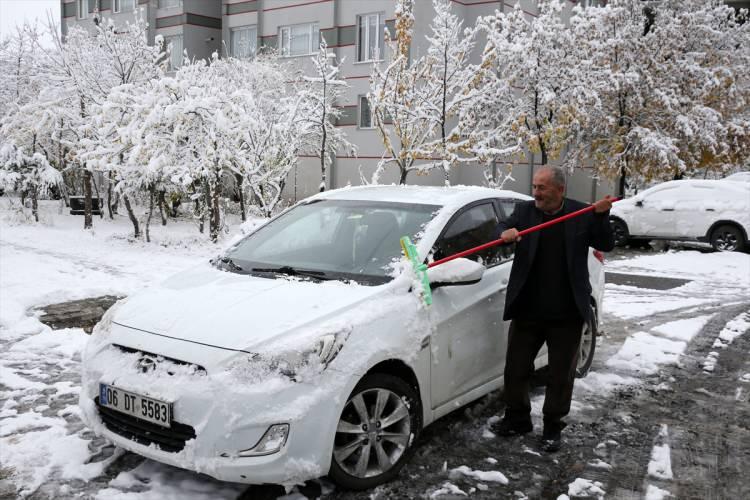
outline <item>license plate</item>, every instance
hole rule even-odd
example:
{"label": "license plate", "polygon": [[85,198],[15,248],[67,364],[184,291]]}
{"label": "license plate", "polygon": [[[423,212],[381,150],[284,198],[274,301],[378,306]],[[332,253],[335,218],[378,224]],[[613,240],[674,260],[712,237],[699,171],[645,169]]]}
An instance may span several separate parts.
{"label": "license plate", "polygon": [[164,402],[120,389],[110,385],[104,384],[100,384],[99,403],[101,406],[115,410],[164,427],[170,427],[172,419],[172,404]]}

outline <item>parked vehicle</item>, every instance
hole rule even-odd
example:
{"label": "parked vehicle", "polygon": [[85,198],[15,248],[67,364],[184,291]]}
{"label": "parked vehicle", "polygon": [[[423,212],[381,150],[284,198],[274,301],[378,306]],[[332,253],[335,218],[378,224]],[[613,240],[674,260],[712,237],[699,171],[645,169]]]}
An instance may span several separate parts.
{"label": "parked vehicle", "polygon": [[666,182],[650,188],[635,196],[616,203],[611,210],[611,222],[615,235],[616,244],[620,245],[653,239],[709,242],[714,249],[721,251],[739,251],[746,247],[750,225],[750,184],[720,180],[681,180]]}
{"label": "parked vehicle", "polygon": [[[85,350],[80,406],[87,425],[116,445],[149,458],[232,482],[293,484],[328,474],[340,486],[351,489],[368,489],[393,478],[408,459],[421,430],[435,420],[502,386],[508,325],[501,319],[513,254],[512,246],[490,248],[471,260],[463,258],[430,269],[434,303],[427,308],[420,298],[410,266],[400,259],[400,236],[411,235],[422,257],[441,258],[489,241],[499,220],[509,215],[517,202],[531,198],[517,193],[484,188],[379,186],[326,191],[299,203],[229,248],[223,255],[117,304],[98,324]],[[592,251],[589,261],[593,312],[599,312],[604,288],[604,267]],[[597,319],[585,326],[578,369],[582,377],[590,367],[595,351]],[[546,352],[540,352],[537,367],[546,365]]]}

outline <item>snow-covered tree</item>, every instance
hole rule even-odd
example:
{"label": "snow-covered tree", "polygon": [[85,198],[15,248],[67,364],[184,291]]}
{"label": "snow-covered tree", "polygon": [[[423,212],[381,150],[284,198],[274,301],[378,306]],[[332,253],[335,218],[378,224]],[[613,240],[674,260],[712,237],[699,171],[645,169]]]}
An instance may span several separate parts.
{"label": "snow-covered tree", "polygon": [[464,29],[463,24],[451,11],[450,0],[432,0],[435,16],[430,25],[430,32],[427,36],[428,47],[425,55],[413,64],[421,78],[414,90],[418,96],[412,119],[421,123],[430,133],[423,144],[417,146],[420,156],[436,159],[434,165],[443,171],[446,185],[450,184],[450,170],[459,164],[491,159],[497,152],[487,141],[489,127],[482,120],[481,112],[476,112],[480,102],[492,88],[486,84],[490,75],[486,67],[471,64],[470,59],[476,44],[477,29],[473,27]]}
{"label": "snow-covered tree", "polygon": [[564,5],[560,0],[540,0],[538,17],[528,18],[517,3],[512,10],[481,18],[478,24],[487,37],[487,44],[483,54],[482,65],[493,67],[498,76],[494,82],[494,88],[490,94],[494,100],[488,107],[498,118],[495,134],[498,144],[513,146],[515,136],[532,154],[540,154],[542,165],[559,157],[580,123],[583,103],[594,97],[580,76],[581,62],[574,56],[575,38],[561,16]]}
{"label": "snow-covered tree", "polygon": [[302,76],[302,85],[298,92],[302,97],[300,113],[301,125],[305,127],[305,149],[320,159],[321,179],[318,191],[324,191],[328,186],[327,173],[334,158],[338,151],[352,153],[357,149],[346,138],[345,132],[334,124],[341,114],[341,109],[336,105],[340,100],[348,87],[347,83],[339,78],[340,67],[335,55],[328,51],[327,43],[323,38],[317,53],[312,59],[315,74]]}
{"label": "snow-covered tree", "polygon": [[597,171],[612,178],[619,176],[621,180],[620,190],[624,191],[626,177],[637,180],[669,179],[707,170],[718,170],[746,162],[750,154],[748,110],[750,106],[750,24],[741,21],[733,9],[718,1],[689,0],[656,2],[647,5],[637,0],[614,0],[605,7],[580,10],[572,19],[572,31],[576,37],[577,57],[588,64],[585,73],[586,84],[596,90],[596,98],[585,105],[585,125],[579,131],[568,161],[591,162]]}
{"label": "snow-covered tree", "polygon": [[31,199],[32,211],[35,220],[39,222],[38,209],[38,197],[48,192],[51,187],[58,186],[62,183],[62,177],[59,171],[50,165],[45,156],[40,153],[27,154],[24,150],[10,143],[0,147],[0,187],[7,190],[14,190],[21,193],[22,199],[27,197]]}
{"label": "snow-covered tree", "polygon": [[161,47],[148,45],[147,33],[148,25],[137,10],[133,21],[122,26],[116,26],[109,20],[98,23],[93,34],[79,27],[71,27],[63,41],[57,27],[50,22],[48,30],[54,41],[53,48],[39,46],[49,83],[45,92],[48,101],[41,100],[38,104],[57,116],[60,127],[57,138],[65,151],[65,168],[81,171],[84,181],[85,208],[84,227],[92,227],[91,208],[92,184],[94,164],[86,161],[87,154],[103,139],[97,136],[92,117],[97,112],[96,107],[102,104],[112,88],[121,84],[146,81],[161,74],[160,64],[164,58]]}
{"label": "snow-covered tree", "polygon": [[409,53],[412,40],[414,23],[413,0],[397,0],[395,11],[395,37],[387,42],[393,60],[384,67],[376,65],[371,76],[371,87],[368,97],[374,126],[378,132],[385,148],[384,156],[379,162],[372,179],[372,183],[378,183],[380,177],[387,166],[393,164],[399,168],[399,184],[405,184],[408,174],[413,171],[426,172],[435,166],[431,163],[422,167],[416,163],[420,158],[419,148],[427,141],[431,133],[424,120],[415,119],[420,97],[416,90],[423,76],[419,72],[419,68],[410,61]]}
{"label": "snow-covered tree", "polygon": [[300,96],[293,101],[285,93],[285,86],[277,84],[286,78],[274,62],[259,57],[253,60],[220,59],[215,54],[210,64],[202,60],[188,62],[171,77],[156,79],[140,85],[125,85],[115,88],[102,107],[100,129],[113,137],[110,142],[118,146],[103,151],[102,157],[120,155],[123,163],[118,174],[119,187],[125,193],[144,189],[150,193],[149,200],[157,193],[177,188],[191,197],[196,206],[196,216],[201,225],[208,217],[210,238],[216,242],[224,226],[224,191],[231,180],[244,191],[252,193],[253,199],[265,215],[270,215],[279,201],[287,174],[296,161],[302,137],[298,115]]}

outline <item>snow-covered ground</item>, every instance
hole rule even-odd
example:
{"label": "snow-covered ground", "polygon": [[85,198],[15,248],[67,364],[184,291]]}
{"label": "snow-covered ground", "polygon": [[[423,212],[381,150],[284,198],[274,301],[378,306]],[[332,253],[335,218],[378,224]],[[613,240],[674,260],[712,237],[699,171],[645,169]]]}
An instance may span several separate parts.
{"label": "snow-covered ground", "polygon": [[[83,427],[78,416],[79,361],[87,336],[81,329],[51,330],[29,313],[33,307],[70,300],[105,295],[127,295],[212,256],[254,222],[233,226],[222,244],[214,245],[190,221],[174,222],[163,228],[156,219],[152,225],[152,244],[129,239],[131,228],[125,216],[113,221],[96,219],[94,231],[83,231],[81,218],[61,213],[58,203],[44,203],[42,224],[19,223],[0,198],[0,419],[0,494],[56,498],[81,495],[98,498],[236,498],[245,488],[152,462],[136,460],[113,476],[106,471],[109,463],[127,458]],[[631,326],[625,334],[615,335],[600,348],[593,373],[577,383],[573,414],[588,404],[587,394],[604,394],[622,386],[638,384],[641,378],[668,364],[677,364],[688,343],[713,316],[700,312],[708,306],[737,304],[748,300],[750,289],[750,255],[737,253],[703,253],[695,251],[674,251],[609,261],[608,271],[688,279],[689,283],[673,289],[660,291],[617,285],[606,285],[604,326],[626,322]],[[482,471],[458,464],[445,471],[449,479],[472,478],[478,482],[476,491],[485,491],[492,482],[505,484],[509,479],[490,462]],[[668,445],[656,443],[652,457],[654,476],[664,478],[667,473]],[[601,485],[582,477],[570,486],[568,494],[600,495]],[[447,494],[471,494],[445,481],[426,494],[432,498]],[[722,342],[729,343],[750,319],[744,315],[728,326]],[[541,399],[534,399],[535,418],[540,419]],[[658,499],[660,490],[654,486],[653,497]],[[606,468],[604,461],[596,467]]]}

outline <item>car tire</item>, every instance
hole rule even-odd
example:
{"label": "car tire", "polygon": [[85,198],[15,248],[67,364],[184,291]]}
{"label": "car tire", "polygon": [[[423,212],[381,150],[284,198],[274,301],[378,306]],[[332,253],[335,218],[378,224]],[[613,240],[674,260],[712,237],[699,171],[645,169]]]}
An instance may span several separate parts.
{"label": "car tire", "polygon": [[615,246],[621,247],[626,245],[629,240],[629,231],[626,223],[620,219],[616,218],[610,218],[610,226],[611,226],[614,238]]}
{"label": "car tire", "polygon": [[598,332],[597,331],[595,312],[592,311],[593,320],[584,322],[581,341],[579,347],[578,358],[576,366],[576,378],[582,378],[587,375],[592,365],[595,353]]}
{"label": "car tire", "polygon": [[745,246],[744,238],[742,233],[735,225],[723,224],[714,229],[711,233],[710,238],[711,246],[717,251],[742,251]]}
{"label": "car tire", "polygon": [[365,376],[355,387],[344,406],[337,428],[329,476],[340,487],[350,490],[366,490],[387,482],[394,478],[413,453],[413,443],[421,430],[422,420],[422,408],[417,392],[410,384],[399,378],[388,374],[375,373]]}

